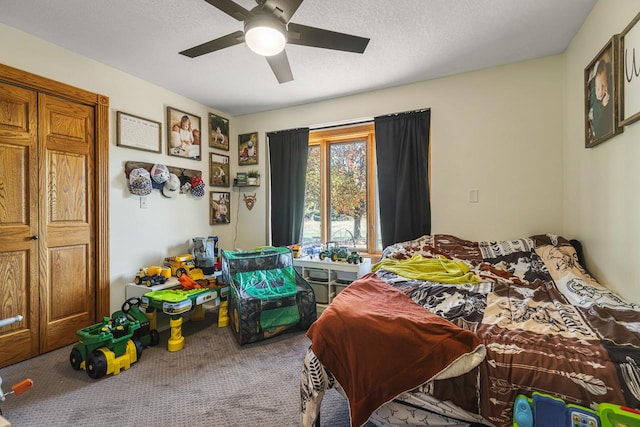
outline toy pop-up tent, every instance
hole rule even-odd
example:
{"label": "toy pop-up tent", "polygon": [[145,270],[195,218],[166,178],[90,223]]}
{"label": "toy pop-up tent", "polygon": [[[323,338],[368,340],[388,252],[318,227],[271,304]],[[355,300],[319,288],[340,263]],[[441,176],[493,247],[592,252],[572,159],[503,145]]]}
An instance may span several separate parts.
{"label": "toy pop-up tent", "polygon": [[233,331],[240,345],[261,340],[292,330],[306,330],[317,318],[315,295],[309,283],[293,268],[291,249],[282,247],[275,247],[252,251],[222,251],[222,280],[229,285],[229,313]]}

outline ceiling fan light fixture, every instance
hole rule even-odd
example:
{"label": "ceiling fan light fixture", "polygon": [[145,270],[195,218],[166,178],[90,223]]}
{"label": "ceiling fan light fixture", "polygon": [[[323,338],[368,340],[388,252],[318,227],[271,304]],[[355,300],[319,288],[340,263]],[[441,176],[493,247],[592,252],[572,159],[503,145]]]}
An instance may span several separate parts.
{"label": "ceiling fan light fixture", "polygon": [[255,16],[254,18],[246,21],[244,29],[245,35],[245,41],[248,47],[254,52],[263,56],[272,56],[282,52],[286,44],[285,29],[284,25],[275,19],[270,19],[266,16]]}

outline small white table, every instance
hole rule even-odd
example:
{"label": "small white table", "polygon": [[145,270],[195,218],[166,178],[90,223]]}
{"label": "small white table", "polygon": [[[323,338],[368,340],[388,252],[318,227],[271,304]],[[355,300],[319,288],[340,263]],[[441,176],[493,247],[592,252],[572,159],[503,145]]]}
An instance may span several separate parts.
{"label": "small white table", "polygon": [[371,260],[368,258],[364,258],[363,262],[356,264],[340,261],[332,261],[328,259],[323,260],[306,258],[293,258],[293,265],[298,271],[313,287],[317,304],[329,304],[334,297],[343,289],[355,280],[371,271]]}

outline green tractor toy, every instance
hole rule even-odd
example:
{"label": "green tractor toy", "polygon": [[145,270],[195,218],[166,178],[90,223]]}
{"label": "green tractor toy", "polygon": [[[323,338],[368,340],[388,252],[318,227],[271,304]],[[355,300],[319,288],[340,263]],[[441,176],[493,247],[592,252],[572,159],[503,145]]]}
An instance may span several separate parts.
{"label": "green tractor toy", "polygon": [[337,246],[337,242],[333,241],[329,241],[326,245],[326,249],[319,253],[319,259],[322,260],[328,258],[333,261],[345,261],[349,263],[357,264],[363,262],[363,258],[355,251],[349,250],[349,248],[345,246]]}
{"label": "green tractor toy", "polygon": [[79,339],[79,343],[75,345],[71,351],[69,359],[73,369],[78,370],[84,369],[90,378],[97,379],[107,374],[117,375],[122,369],[127,370],[134,363],[140,359],[144,347],[157,345],[159,341],[159,334],[157,330],[151,329],[148,317],[139,308],[141,302],[139,298],[129,298],[123,305],[121,311],[114,312],[111,317],[104,317],[102,322],[79,330],[75,333]]}

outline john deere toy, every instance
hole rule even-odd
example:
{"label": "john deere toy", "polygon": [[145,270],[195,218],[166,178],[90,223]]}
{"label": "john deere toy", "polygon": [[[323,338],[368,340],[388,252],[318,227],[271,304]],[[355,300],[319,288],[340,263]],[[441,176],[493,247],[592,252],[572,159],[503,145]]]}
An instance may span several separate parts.
{"label": "john deere toy", "polygon": [[337,243],[334,241],[328,241],[326,247],[326,249],[319,253],[319,260],[323,260],[327,257],[333,261],[345,261],[349,263],[357,264],[363,262],[363,258],[356,251],[352,251],[345,246],[337,246]]}
{"label": "john deere toy", "polygon": [[144,347],[157,345],[159,341],[159,333],[154,329],[150,329],[149,318],[139,309],[140,303],[140,298],[129,298],[123,305],[121,311],[114,312],[111,317],[104,317],[103,322],[78,330],[76,334],[80,341],[71,351],[69,359],[73,369],[77,370],[84,369],[90,378],[97,379],[107,374],[117,375],[122,369],[127,370],[134,363],[140,359]]}

